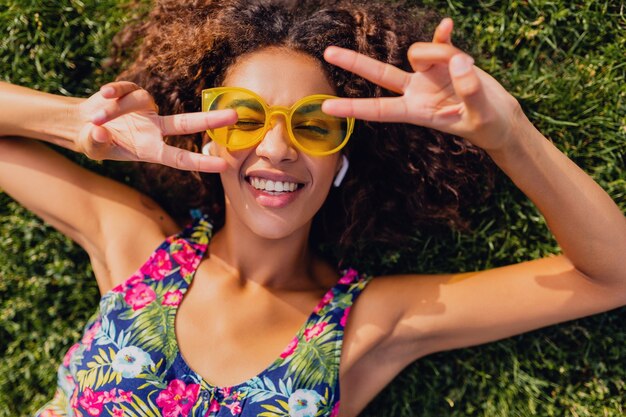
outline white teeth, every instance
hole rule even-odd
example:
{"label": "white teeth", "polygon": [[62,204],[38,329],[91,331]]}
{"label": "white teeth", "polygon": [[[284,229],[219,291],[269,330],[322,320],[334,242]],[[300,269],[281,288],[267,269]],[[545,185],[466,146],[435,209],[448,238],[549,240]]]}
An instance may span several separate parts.
{"label": "white teeth", "polygon": [[256,177],[250,177],[249,182],[255,189],[273,192],[279,193],[280,192],[293,192],[298,188],[298,184],[293,182],[280,181],[276,181],[263,179]]}

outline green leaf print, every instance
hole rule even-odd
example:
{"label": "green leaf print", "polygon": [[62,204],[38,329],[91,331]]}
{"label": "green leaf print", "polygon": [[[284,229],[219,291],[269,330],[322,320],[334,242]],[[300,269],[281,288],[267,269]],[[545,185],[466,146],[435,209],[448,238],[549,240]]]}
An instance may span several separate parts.
{"label": "green leaf print", "polygon": [[246,391],[246,395],[250,400],[252,402],[261,402],[276,396],[288,398],[291,394],[293,384],[291,378],[288,379],[286,385],[281,378],[279,381],[279,387],[280,391],[277,391],[275,384],[270,379],[266,377],[261,378],[255,377],[248,383],[248,387]]}
{"label": "green leaf print", "polygon": [[[288,364],[288,368],[285,377],[294,377],[294,385],[300,388],[313,388],[314,386],[323,382],[330,384],[334,383],[337,374],[339,370],[339,361],[341,350],[341,345],[337,341],[339,330],[336,329],[336,323],[329,323],[318,336],[312,337],[307,341],[304,335],[305,329],[298,335],[299,340],[298,345],[292,355],[286,358],[284,362],[275,363],[274,368]],[[325,317],[318,321],[316,325],[328,322],[331,318]]]}
{"label": "green leaf print", "polygon": [[103,316],[101,322],[101,329],[96,335],[94,340],[96,345],[112,345],[116,346],[118,350],[128,345],[130,333],[124,331],[123,329],[118,332],[114,321],[109,320],[108,316]]}
{"label": "green leaf print", "polygon": [[204,220],[200,220],[194,229],[194,232],[190,235],[193,241],[199,244],[204,244],[208,245],[210,240],[212,236],[212,231],[213,227],[210,223]]}
{"label": "green leaf print", "polygon": [[332,301],[328,304],[323,307],[318,313],[321,316],[329,313],[329,312],[338,308],[344,310],[352,305],[353,301],[353,293],[343,293],[341,294],[335,294]]}
{"label": "green leaf print", "polygon": [[169,285],[165,285],[160,281],[155,287],[156,299],[152,302],[139,310],[133,311],[129,308],[127,312],[122,313],[121,318],[133,320],[127,332],[132,334],[128,343],[139,347],[146,351],[161,351],[165,356],[168,368],[175,358],[178,351],[175,334],[174,322],[177,308],[173,306],[162,305],[163,296],[166,292],[179,290],[182,284],[181,282],[176,282]]}
{"label": "green leaf print", "polygon": [[158,392],[153,390],[147,397],[147,402],[145,402],[138,396],[133,394],[131,403],[120,404],[120,407],[123,411],[123,417],[162,417],[162,413],[158,408],[150,399],[149,397]]}
{"label": "green leaf print", "polygon": [[159,302],[154,302],[142,309],[142,314],[132,323],[129,329],[131,336],[129,344],[137,346],[148,352],[159,351],[165,355],[167,366],[171,364],[176,356],[177,350],[173,324],[175,319],[176,309],[170,306],[162,306]]}
{"label": "green leaf print", "polygon": [[263,412],[258,414],[257,417],[289,417],[289,406],[287,402],[281,400],[277,400],[277,402],[282,408],[282,409],[273,405],[265,404],[261,405],[262,408],[269,411]]}
{"label": "green leaf print", "polygon": [[82,369],[77,372],[77,377],[81,390],[85,390],[85,387],[90,387],[95,391],[100,387],[109,383],[115,380],[117,385],[120,383],[122,378],[121,374],[113,370],[111,366],[116,353],[110,346],[107,350],[100,348],[98,349],[98,353],[92,357],[93,360],[87,363],[87,369]]}

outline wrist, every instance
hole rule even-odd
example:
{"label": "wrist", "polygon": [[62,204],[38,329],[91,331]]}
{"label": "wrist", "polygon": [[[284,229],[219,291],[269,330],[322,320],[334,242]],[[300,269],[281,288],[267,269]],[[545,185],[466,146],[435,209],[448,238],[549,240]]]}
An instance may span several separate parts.
{"label": "wrist", "polygon": [[37,138],[53,142],[59,145],[70,149],[74,149],[74,145],[84,122],[81,117],[78,106],[84,99],[60,96],[51,96],[46,104],[47,116],[32,124],[31,133]]}
{"label": "wrist", "polygon": [[18,136],[51,142],[70,149],[74,149],[74,143],[79,131],[81,121],[76,108],[84,99],[80,99],[44,93],[27,88],[0,82],[0,103],[3,110],[0,120],[0,135],[13,136]]}
{"label": "wrist", "polygon": [[538,143],[537,138],[545,139],[543,136],[521,110],[520,109],[511,120],[502,136],[499,142],[501,146],[485,150],[498,166],[502,167],[511,163],[519,162],[521,157],[532,154],[533,145]]}

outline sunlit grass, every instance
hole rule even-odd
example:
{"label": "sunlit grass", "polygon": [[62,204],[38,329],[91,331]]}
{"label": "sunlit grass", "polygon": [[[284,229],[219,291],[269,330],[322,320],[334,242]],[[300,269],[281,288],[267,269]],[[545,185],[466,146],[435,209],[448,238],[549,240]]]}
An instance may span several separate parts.
{"label": "sunlit grass", "polygon": [[[591,175],[626,211],[626,61],[626,19],[624,2],[510,1],[426,1],[456,21],[456,33],[464,38],[478,65],[493,75],[518,98],[528,116],[554,143]],[[434,355],[409,366],[364,412],[364,416],[442,417],[447,416],[622,416],[626,414],[626,309],[553,327],[481,347]],[[56,369],[64,352],[79,336],[81,328],[97,304],[97,291],[85,252],[0,193],[0,417],[29,415],[52,395],[56,382]],[[5,1],[0,1],[0,77],[8,81],[56,93],[86,96],[114,76],[101,65],[109,50],[110,38],[135,9],[121,7],[116,0]],[[451,234],[428,239],[416,233],[414,244],[398,252],[371,252],[362,266],[373,266],[386,271],[458,271],[498,266],[558,252],[558,248],[536,208],[502,176],[488,205],[475,209],[473,234]],[[106,173],[108,167],[92,163],[88,166]]]}

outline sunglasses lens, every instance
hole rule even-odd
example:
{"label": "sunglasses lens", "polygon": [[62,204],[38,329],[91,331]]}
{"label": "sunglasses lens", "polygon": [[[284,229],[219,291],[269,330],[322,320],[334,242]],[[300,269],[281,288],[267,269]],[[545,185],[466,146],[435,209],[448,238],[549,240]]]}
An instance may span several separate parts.
{"label": "sunglasses lens", "polygon": [[266,119],[266,113],[261,103],[254,96],[242,91],[228,91],[220,94],[214,98],[207,110],[234,109],[238,115],[238,120],[234,125],[226,126],[208,131],[213,140],[232,149],[242,149],[253,145],[258,139],[264,127]]}
{"label": "sunglasses lens", "polygon": [[322,112],[321,107],[324,100],[315,98],[300,105],[293,113],[291,121],[291,125],[293,132],[295,138],[301,146],[315,154],[325,153],[329,153],[340,147],[346,139],[348,130],[348,122],[346,118],[342,118],[329,115]]}

